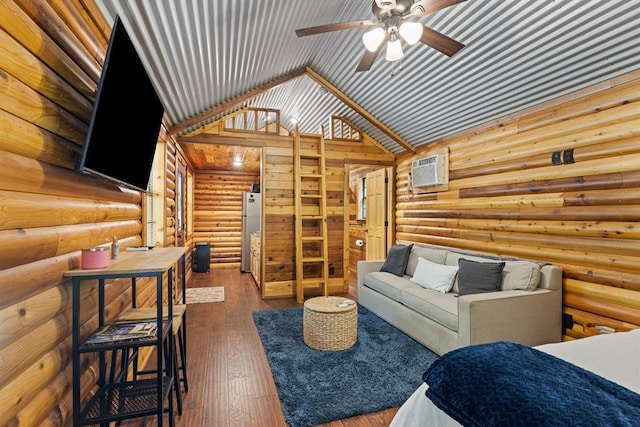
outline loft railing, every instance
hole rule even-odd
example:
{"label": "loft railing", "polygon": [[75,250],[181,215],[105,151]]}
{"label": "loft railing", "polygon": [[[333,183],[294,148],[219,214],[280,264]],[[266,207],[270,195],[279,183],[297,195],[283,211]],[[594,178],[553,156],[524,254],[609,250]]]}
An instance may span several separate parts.
{"label": "loft railing", "polygon": [[224,131],[267,134],[280,134],[280,111],[275,109],[247,107],[231,114],[222,119],[223,127]]}
{"label": "loft railing", "polygon": [[334,140],[338,139],[356,141],[362,141],[362,132],[355,126],[342,117],[332,115],[330,119],[330,138]]}

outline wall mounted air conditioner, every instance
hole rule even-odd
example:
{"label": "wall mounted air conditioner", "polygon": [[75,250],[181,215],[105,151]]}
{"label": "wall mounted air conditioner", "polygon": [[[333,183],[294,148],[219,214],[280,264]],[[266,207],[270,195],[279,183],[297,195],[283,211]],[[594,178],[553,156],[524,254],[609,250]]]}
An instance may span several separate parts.
{"label": "wall mounted air conditioner", "polygon": [[445,177],[444,156],[440,155],[432,155],[412,162],[412,168],[411,172],[412,178],[412,183],[414,187],[422,187],[438,185],[445,183]]}

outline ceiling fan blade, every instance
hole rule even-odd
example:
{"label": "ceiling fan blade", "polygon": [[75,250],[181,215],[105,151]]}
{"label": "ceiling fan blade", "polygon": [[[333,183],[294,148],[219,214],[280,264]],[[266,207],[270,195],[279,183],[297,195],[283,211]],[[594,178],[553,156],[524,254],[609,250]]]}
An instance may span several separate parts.
{"label": "ceiling fan blade", "polygon": [[437,11],[445,8],[462,2],[467,0],[422,0],[417,2],[411,7],[411,11],[410,15],[420,17]]}
{"label": "ceiling fan blade", "polygon": [[450,57],[452,56],[465,46],[464,45],[453,39],[445,35],[426,26],[423,26],[423,32],[420,41],[421,42],[437,50]]}
{"label": "ceiling fan blade", "polygon": [[329,24],[317,26],[298,29],[295,30],[297,36],[301,37],[318,34],[335,31],[358,28],[365,26],[375,25],[373,21],[363,20],[361,21],[353,21]]}
{"label": "ceiling fan blade", "polygon": [[372,52],[366,49],[364,54],[361,60],[356,69],[356,72],[368,71],[374,63],[383,47],[387,44],[390,36],[386,32],[385,37],[376,50],[376,51]]}

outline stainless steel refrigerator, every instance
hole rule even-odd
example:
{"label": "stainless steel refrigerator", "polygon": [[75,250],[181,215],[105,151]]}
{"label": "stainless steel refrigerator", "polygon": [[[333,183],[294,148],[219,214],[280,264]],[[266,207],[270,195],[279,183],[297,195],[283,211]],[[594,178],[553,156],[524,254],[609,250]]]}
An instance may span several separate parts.
{"label": "stainless steel refrigerator", "polygon": [[242,205],[242,230],[241,253],[241,272],[250,272],[250,238],[252,232],[260,232],[261,216],[261,193],[243,192]]}

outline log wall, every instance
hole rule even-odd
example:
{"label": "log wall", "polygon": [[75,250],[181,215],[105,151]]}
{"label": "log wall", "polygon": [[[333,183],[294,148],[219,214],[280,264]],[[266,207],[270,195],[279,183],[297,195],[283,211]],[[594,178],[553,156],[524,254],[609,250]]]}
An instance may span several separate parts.
{"label": "log wall", "polygon": [[[480,130],[450,137],[428,144],[428,149],[410,157],[399,158],[397,168],[396,239],[401,240],[430,243],[545,261],[559,265],[563,270],[564,313],[574,322],[564,330],[564,339],[581,338],[595,324],[623,330],[640,326],[640,74],[635,73],[600,84],[583,97],[569,96],[550,105],[496,121]],[[407,194],[407,178],[412,160],[439,149],[449,149],[450,182],[448,191]],[[552,161],[554,151],[560,156],[559,165]]]}
{"label": "log wall", "polygon": [[228,171],[195,171],[194,207],[193,212],[194,230],[193,239],[194,243],[211,243],[211,257],[210,262],[211,268],[240,268],[241,256],[242,204],[242,193],[250,190],[251,184],[260,182],[260,174]]}
{"label": "log wall", "polygon": [[[91,0],[76,0],[69,2],[34,2],[27,0],[0,0],[0,175],[0,362],[0,426],[66,425],[72,415],[71,380],[71,282],[63,277],[65,271],[79,267],[81,249],[110,243],[116,235],[123,251],[129,246],[143,244],[143,207],[142,194],[72,171],[84,142],[110,30]],[[130,280],[112,280],[106,284],[107,319],[112,319],[131,304]],[[83,287],[80,318],[82,335],[86,336],[97,327],[95,282]],[[97,364],[93,355],[82,356],[82,396],[89,396]],[[155,282],[141,279],[138,283],[140,305],[155,303]],[[161,139],[168,139],[163,131]]]}

